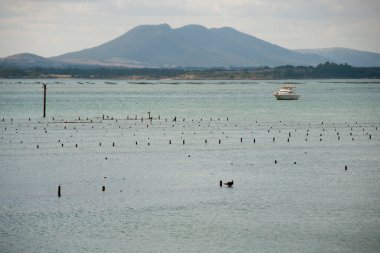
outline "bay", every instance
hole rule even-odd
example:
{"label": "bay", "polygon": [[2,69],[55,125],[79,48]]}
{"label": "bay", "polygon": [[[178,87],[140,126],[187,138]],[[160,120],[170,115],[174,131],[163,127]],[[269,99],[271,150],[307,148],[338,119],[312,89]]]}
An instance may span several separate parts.
{"label": "bay", "polygon": [[[380,134],[380,80],[295,80],[301,99],[296,101],[277,101],[272,95],[284,81],[185,81],[163,80],[152,81],[98,80],[4,80],[0,81],[0,132],[1,136],[0,159],[0,252],[252,252],[378,252],[380,248]],[[47,82],[47,118],[42,118],[42,82]],[[219,187],[219,180],[234,180],[234,187]],[[62,186],[62,197],[57,197],[57,186]],[[148,111],[153,118],[149,120]]]}

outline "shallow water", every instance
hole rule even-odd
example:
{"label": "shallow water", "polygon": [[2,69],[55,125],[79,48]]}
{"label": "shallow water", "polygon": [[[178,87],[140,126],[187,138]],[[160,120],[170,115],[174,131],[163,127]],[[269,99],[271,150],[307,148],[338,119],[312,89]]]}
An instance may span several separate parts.
{"label": "shallow water", "polygon": [[[281,85],[281,81],[145,81],[141,82],[113,81],[117,84],[106,84],[104,80],[58,80],[56,84],[49,80],[47,99],[47,118],[42,118],[42,89],[41,80],[0,80],[0,132],[1,136],[0,157],[0,252],[379,252],[380,248],[380,129],[380,80],[298,80],[297,87],[302,99],[295,101],[277,101],[270,95]],[[219,187],[219,180],[227,181],[234,179],[234,188]],[[62,198],[57,197],[57,185],[62,186]],[[147,119],[149,111],[153,118],[152,123]]]}

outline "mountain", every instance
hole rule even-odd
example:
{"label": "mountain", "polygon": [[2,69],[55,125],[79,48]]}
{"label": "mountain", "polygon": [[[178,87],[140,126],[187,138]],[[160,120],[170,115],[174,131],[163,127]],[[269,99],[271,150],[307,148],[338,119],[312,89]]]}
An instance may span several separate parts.
{"label": "mountain", "polygon": [[165,23],[160,25],[142,25],[134,28],[119,37],[98,46],[49,58],[44,58],[36,55],[23,53],[0,59],[0,66],[39,67],[83,67],[87,68],[91,66],[151,67],[155,68],[172,67],[247,67],[267,66],[272,67],[283,65],[306,66],[315,65],[329,61],[336,63],[346,63],[353,66],[375,67],[380,65],[380,54],[343,48],[290,50],[238,31],[230,27],[216,28],[209,29],[199,25],[189,25],[174,29]]}
{"label": "mountain", "polygon": [[136,27],[119,37],[96,47],[66,54],[51,58],[52,59],[72,63],[135,66],[166,67],[175,67],[179,66],[188,67],[228,67],[233,66],[237,67],[254,66],[305,65],[314,65],[327,61],[324,57],[292,51],[270,43],[228,27],[208,29],[199,25],[188,25],[177,29],[173,29],[167,24],[159,25],[144,25]]}
{"label": "mountain", "polygon": [[355,50],[352,49],[335,47],[335,48],[311,49],[305,49],[295,50],[298,52],[311,54],[315,54],[326,58],[330,61],[336,63],[346,63],[349,65],[357,67],[369,67],[380,66],[380,54],[371,52]]}
{"label": "mountain", "polygon": [[22,53],[2,58],[0,58],[0,66],[4,66],[11,67],[9,66],[28,67],[64,67],[69,65],[67,63],[56,60],[45,58],[34,54],[26,53]]}

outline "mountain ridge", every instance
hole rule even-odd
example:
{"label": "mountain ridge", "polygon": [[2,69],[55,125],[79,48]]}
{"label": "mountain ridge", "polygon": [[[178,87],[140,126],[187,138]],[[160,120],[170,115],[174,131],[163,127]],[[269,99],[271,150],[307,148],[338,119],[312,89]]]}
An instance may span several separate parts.
{"label": "mountain ridge", "polygon": [[323,62],[346,63],[353,66],[362,67],[380,66],[380,54],[344,48],[305,49],[291,50],[239,31],[231,27],[209,28],[196,24],[192,24],[177,28],[172,28],[167,23],[157,25],[140,25],[113,39],[97,46],[48,58],[26,53],[11,56],[0,59],[0,66],[45,67],[94,66],[141,68],[147,67],[160,68],[187,67],[199,67],[203,68],[218,67],[256,67],[265,66],[274,67],[283,65],[306,66],[315,66]]}
{"label": "mountain ridge", "polygon": [[173,29],[167,24],[159,25],[146,25],[138,26],[118,37],[112,40],[95,47],[65,54],[52,58],[63,61],[70,62],[74,60],[84,58],[103,61],[116,57],[142,64],[147,66],[160,67],[226,67],[233,66],[237,67],[252,66],[275,66],[287,64],[304,65],[314,65],[324,61],[324,57],[314,56],[297,52],[278,46],[244,33],[238,31],[230,27],[216,28],[208,28],[198,25],[189,25]]}
{"label": "mountain ridge", "polygon": [[294,51],[305,53],[309,53],[316,54],[322,56],[326,58],[330,61],[336,63],[342,64],[346,63],[353,66],[357,67],[361,67],[380,66],[380,54],[372,52],[367,51],[357,50],[341,47],[330,47],[332,48],[309,49],[299,49]]}
{"label": "mountain ridge", "polygon": [[33,66],[44,67],[65,67],[70,65],[64,62],[39,56],[35,54],[29,53],[20,53],[18,54],[17,54],[6,57],[0,59],[0,66],[10,66],[29,67]]}

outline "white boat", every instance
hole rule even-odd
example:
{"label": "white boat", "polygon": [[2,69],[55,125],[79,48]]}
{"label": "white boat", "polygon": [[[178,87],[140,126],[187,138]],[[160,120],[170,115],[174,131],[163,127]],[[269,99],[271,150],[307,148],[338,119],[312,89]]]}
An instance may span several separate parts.
{"label": "white boat", "polygon": [[272,94],[276,97],[277,100],[298,100],[300,96],[301,95],[296,94],[295,89],[296,87],[293,85],[287,84],[283,86],[279,90]]}

